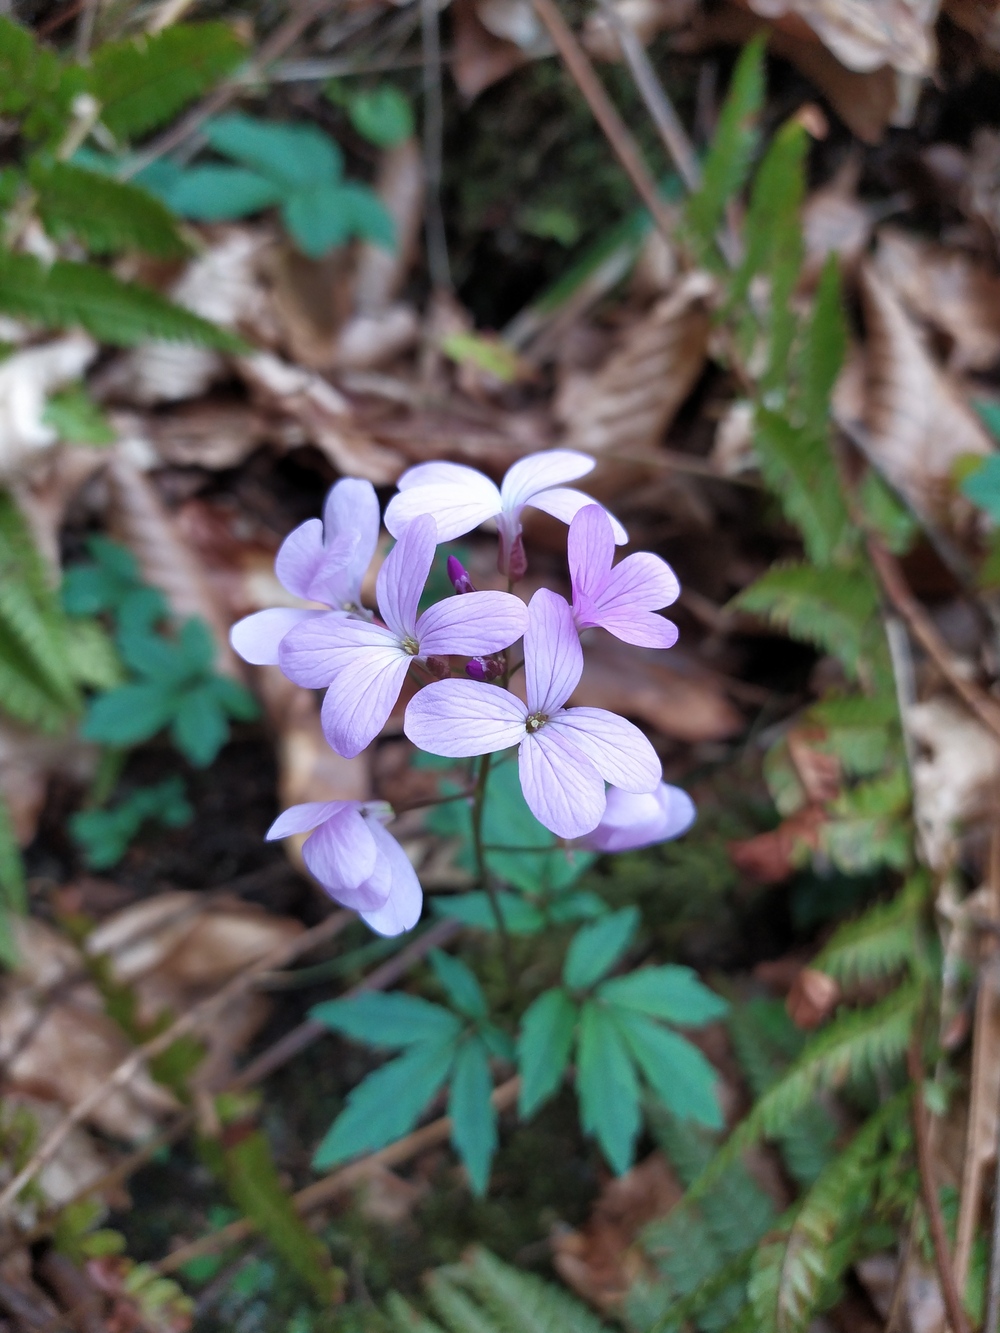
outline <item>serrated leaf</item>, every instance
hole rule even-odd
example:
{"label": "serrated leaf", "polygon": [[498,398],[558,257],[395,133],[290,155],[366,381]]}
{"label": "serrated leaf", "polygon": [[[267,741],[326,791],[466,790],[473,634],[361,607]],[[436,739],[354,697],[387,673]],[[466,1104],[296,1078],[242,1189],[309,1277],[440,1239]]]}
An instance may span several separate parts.
{"label": "serrated leaf", "polygon": [[53,52],[39,45],[31,31],[5,16],[0,16],[0,115],[26,114],[24,130],[32,138],[53,131],[65,117],[71,96],[68,88],[64,87],[64,75],[58,59]]}
{"label": "serrated leaf", "polygon": [[171,120],[181,109],[235,69],[246,57],[246,49],[231,26],[222,22],[176,23],[153,35],[130,38],[101,45],[92,55],[91,87],[102,106],[102,120],[116,137],[126,139],[139,137]]}
{"label": "serrated leaf", "polygon": [[245,168],[220,165],[205,165],[183,169],[151,181],[149,188],[170,208],[182,217],[207,222],[239,219],[250,216],[281,201],[283,190],[279,184]]}
{"label": "serrated leaf", "polygon": [[488,1014],[488,1005],[479,982],[472,971],[462,960],[441,950],[433,950],[428,958],[438,980],[447,993],[454,1007],[461,1013],[475,1020],[485,1019]]}
{"label": "serrated leaf", "polygon": [[67,636],[66,646],[68,670],[74,682],[98,690],[108,690],[124,683],[124,674],[119,656],[112,641],[102,626],[96,620],[81,618],[76,620]]}
{"label": "serrated leaf", "polygon": [[85,739],[99,741],[118,748],[131,747],[149,739],[169,723],[173,714],[175,701],[174,696],[157,685],[142,683],[129,683],[100,696],[91,701],[80,729],[81,736]]}
{"label": "serrated leaf", "polygon": [[343,158],[338,146],[317,126],[309,123],[289,124],[261,120],[237,112],[209,120],[204,127],[205,137],[212,148],[294,191],[337,181],[342,174]]}
{"label": "serrated leaf", "polygon": [[829,424],[831,395],[842,366],[847,346],[847,332],[837,254],[831,254],[824,265],[817,288],[810,318],[806,327],[801,354],[800,405],[806,426],[817,436],[824,436]]}
{"label": "serrated leaf", "polygon": [[699,1026],[722,1016],[730,1009],[728,1003],[701,983],[691,968],[674,965],[643,968],[627,975],[604,982],[597,990],[598,996],[620,1008],[631,1010],[683,1026]]}
{"label": "serrated leaf", "polygon": [[754,415],[754,443],[761,470],[770,487],[779,498],[786,515],[800,530],[807,553],[816,566],[826,567],[843,552],[853,532],[826,435],[813,435],[807,428],[794,425],[783,415],[758,406]]}
{"label": "serrated leaf", "polygon": [[352,998],[324,1002],[310,1009],[310,1019],[351,1038],[374,1046],[401,1047],[428,1041],[445,1041],[458,1038],[462,1028],[460,1020],[449,1011],[419,997],[397,992],[387,994],[362,994]]}
{"label": "serrated leaf", "polygon": [[563,989],[552,989],[543,993],[531,1004],[522,1017],[517,1052],[521,1083],[519,1095],[519,1112],[522,1117],[528,1117],[553,1094],[562,1081],[569,1059],[577,1018],[577,1007]]}
{"label": "serrated leaf", "polygon": [[693,1044],[642,1014],[630,1010],[614,1008],[614,1018],[643,1074],[655,1093],[678,1119],[695,1121],[712,1129],[721,1129],[724,1123],[716,1092],[718,1077],[714,1068]]}
{"label": "serrated leaf", "polygon": [[609,1164],[617,1174],[623,1174],[633,1162],[635,1142],[641,1122],[638,1080],[623,1036],[606,1007],[594,1002],[586,1002],[580,1010],[580,1031],[577,1066],[577,1085],[583,1130],[595,1135]]}
{"label": "serrated leaf", "polygon": [[230,729],[226,716],[210,685],[205,684],[186,691],[177,705],[171,725],[171,736],[179,751],[196,767],[208,767],[229,739]]}
{"label": "serrated leaf", "polygon": [[733,301],[743,301],[754,276],[769,269],[773,277],[776,263],[784,266],[779,281],[780,291],[770,303],[777,307],[780,297],[790,290],[786,266],[792,266],[791,281],[792,287],[801,258],[802,244],[799,216],[804,190],[803,166],[808,140],[804,127],[795,119],[783,125],[772,141],[756,175],[744,228],[745,254],[733,281],[730,295]]}
{"label": "serrated leaf", "polygon": [[93,255],[114,254],[129,250],[140,251],[158,258],[178,258],[188,255],[190,248],[178,231],[174,217],[161,201],[134,184],[113,180],[102,174],[66,162],[56,162],[45,168],[32,171],[31,178],[39,197],[39,212],[46,231],[56,240],[69,236],[77,237]]}
{"label": "serrated leaf", "polygon": [[48,268],[32,255],[0,251],[0,310],[55,329],[79,325],[100,340],[116,346],[130,346],[152,339],[187,342],[235,352],[244,349],[241,340],[231,333],[174,304],[149,289],[134,283],[121,281],[111,273],[94,265],[58,260]]}
{"label": "serrated leaf", "polygon": [[452,1121],[451,1140],[468,1172],[473,1193],[483,1196],[488,1186],[490,1166],[497,1147],[496,1112],[491,1099],[493,1088],[488,1053],[482,1041],[476,1037],[469,1037],[459,1046],[451,1078],[448,1113]]}
{"label": "serrated leaf", "polygon": [[428,1103],[447,1079],[455,1057],[455,1043],[422,1043],[370,1075],[349,1094],[346,1107],[331,1127],[314,1155],[313,1164],[318,1169],[326,1169],[366,1151],[375,1151],[410,1131]]}
{"label": "serrated leaf", "polygon": [[563,980],[570,991],[583,990],[591,986],[610,970],[625,952],[639,923],[639,913],[635,907],[630,907],[602,918],[580,929],[571,942],[563,965]]}

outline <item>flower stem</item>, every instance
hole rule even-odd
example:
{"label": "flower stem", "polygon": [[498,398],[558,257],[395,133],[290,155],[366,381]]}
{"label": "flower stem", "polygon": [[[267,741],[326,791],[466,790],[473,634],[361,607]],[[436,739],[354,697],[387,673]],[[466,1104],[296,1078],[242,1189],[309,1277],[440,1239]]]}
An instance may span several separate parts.
{"label": "flower stem", "polygon": [[510,937],[502,913],[499,900],[486,864],[482,827],[487,783],[493,754],[488,753],[481,756],[473,801],[472,820],[474,848],[479,882],[488,897],[500,940],[504,968],[509,992],[512,997],[515,989],[514,971]]}

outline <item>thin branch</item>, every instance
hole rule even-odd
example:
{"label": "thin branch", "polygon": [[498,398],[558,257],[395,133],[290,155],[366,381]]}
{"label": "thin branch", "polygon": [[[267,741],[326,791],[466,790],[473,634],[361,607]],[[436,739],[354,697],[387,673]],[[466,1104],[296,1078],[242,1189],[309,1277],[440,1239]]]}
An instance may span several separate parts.
{"label": "thin branch", "polygon": [[636,141],[627,127],[596,74],[591,62],[564,19],[553,0],[532,0],[535,10],[615,153],[660,230],[670,239],[674,229],[673,220],[661,197]]}
{"label": "thin branch", "polygon": [[443,146],[444,124],[441,53],[438,0],[420,0],[420,9],[423,55],[423,142],[425,209],[425,226],[428,268],[434,290],[451,291],[452,283],[441,197],[443,170]]}
{"label": "thin branch", "polygon": [[[338,1170],[301,1190],[291,1198],[298,1215],[304,1215],[328,1203],[354,1187],[379,1168],[396,1167],[431,1147],[447,1142],[452,1129],[451,1118],[444,1116],[380,1150]],[[244,1217],[172,1252],[152,1267],[163,1276],[175,1272],[194,1259],[243,1241],[259,1229],[251,1219]],[[491,1097],[494,1107],[500,1112],[515,1104],[521,1080],[515,1076],[495,1088]]]}

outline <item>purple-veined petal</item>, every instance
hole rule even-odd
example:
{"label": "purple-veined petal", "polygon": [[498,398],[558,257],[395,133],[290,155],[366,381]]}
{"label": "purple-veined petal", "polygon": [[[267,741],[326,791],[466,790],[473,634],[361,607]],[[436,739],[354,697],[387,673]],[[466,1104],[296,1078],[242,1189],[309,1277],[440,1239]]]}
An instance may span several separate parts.
{"label": "purple-veined petal", "polygon": [[353,564],[359,539],[356,532],[344,532],[327,541],[322,557],[316,566],[308,586],[308,596],[310,600],[322,602],[335,609],[342,609],[344,601],[357,600],[349,592],[351,585],[350,570]]}
{"label": "purple-veined petal", "polygon": [[597,462],[591,456],[572,450],[553,449],[541,451],[518,460],[508,469],[501,486],[502,507],[505,512],[512,512],[530,502],[540,491],[581,478],[593,470]]}
{"label": "purple-veined petal", "polygon": [[352,553],[343,573],[345,595],[339,601],[359,602],[362,580],[374,556],[378,541],[380,525],[379,504],[373,485],[369,481],[353,478],[345,478],[335,484],[328,494],[324,507],[324,527],[328,545],[334,534],[349,533],[355,537]]}
{"label": "purple-veined petal", "polygon": [[427,685],[416,694],[407,707],[404,719],[404,733],[418,747],[430,753],[448,757],[468,757],[503,750],[519,742],[525,735],[526,706],[511,693],[497,686],[471,680],[449,679]]}
{"label": "purple-veined petal", "polygon": [[519,749],[519,777],[525,799],[534,816],[546,827],[561,837],[572,838],[587,833],[598,824],[605,807],[605,786],[600,774],[583,752],[570,739],[546,724],[537,732],[526,736]]}
{"label": "purple-veined petal", "polygon": [[598,504],[589,504],[580,508],[570,523],[567,541],[567,555],[572,584],[574,610],[582,597],[596,599],[604,588],[613,563],[615,543],[610,518]]}
{"label": "purple-veined petal", "polygon": [[367,650],[383,650],[399,657],[405,655],[396,636],[386,627],[363,621],[349,619],[342,612],[322,613],[293,627],[282,640],[279,649],[279,665],[286,676],[295,683],[306,688],[322,688],[330,683],[337,671],[350,664],[361,653]]}
{"label": "purple-veined petal", "polygon": [[263,610],[244,617],[230,628],[230,643],[236,653],[247,662],[254,665],[277,665],[279,661],[279,645],[286,634],[294,627],[305,620],[329,613],[308,609],[278,607]]}
{"label": "purple-veined petal", "polygon": [[689,828],[696,817],[696,809],[690,797],[680,788],[661,782],[654,793],[632,794],[613,786],[608,788],[606,810],[598,826],[580,840],[581,844],[592,850],[610,853],[622,852],[656,844],[679,836]]}
{"label": "purple-veined petal", "polygon": [[398,480],[399,492],[390,502],[386,510],[385,525],[391,534],[398,537],[415,518],[423,514],[432,514],[438,524],[438,541],[448,541],[471,530],[487,519],[500,513],[502,506],[500,492],[491,480],[475,469],[451,463],[428,463],[411,468]]}
{"label": "purple-veined petal", "polygon": [[583,623],[601,626],[620,640],[642,647],[661,649],[668,649],[676,643],[679,633],[675,623],[652,611],[619,609],[607,611],[600,607],[593,611],[592,618]]}
{"label": "purple-veined petal", "polygon": [[397,646],[373,647],[358,649],[337,668],[323,701],[321,719],[324,734],[334,751],[351,759],[365,749],[384,727],[401,689],[412,658]]}
{"label": "purple-veined petal", "polygon": [[371,831],[379,851],[380,860],[389,867],[391,875],[389,892],[383,906],[373,911],[361,911],[362,919],[377,933],[388,936],[398,935],[412,928],[420,918],[423,898],[420,882],[404,850],[393,836],[378,823],[372,822]]}
{"label": "purple-veined petal", "polygon": [[576,707],[559,712],[550,719],[543,731],[555,731],[565,736],[586,755],[603,778],[610,783],[632,793],[653,792],[662,778],[662,765],[650,742],[638,727],[616,714],[600,708]]}
{"label": "purple-veined petal", "polygon": [[354,890],[371,878],[375,870],[377,848],[370,828],[357,805],[351,805],[337,812],[318,826],[303,845],[303,859],[310,872],[326,887],[334,891],[341,889]]}
{"label": "purple-veined petal", "polygon": [[[389,865],[381,855],[377,855],[372,875],[358,886],[352,888],[319,880],[329,896],[342,906],[360,913],[379,910],[387,901],[391,886],[391,873]],[[307,841],[303,848],[303,855],[308,867],[309,863],[306,855]]]}
{"label": "purple-veined petal", "polygon": [[321,823],[349,805],[349,802],[334,801],[332,802],[307,802],[290,807],[277,817],[265,835],[265,840],[270,841],[313,830]]}
{"label": "purple-veined petal", "polygon": [[[577,513],[583,508],[596,505],[593,498],[574,488],[557,487],[546,490],[530,498],[526,503],[568,524],[572,522]],[[603,509],[610,521],[616,545],[624,545],[628,540],[628,534],[622,525],[609,510]]]}
{"label": "purple-veined petal", "polygon": [[282,585],[294,595],[309,598],[309,587],[324,554],[323,522],[315,517],[306,521],[293,530],[284,540],[275,559],[275,573]]}
{"label": "purple-veined petal", "polygon": [[429,574],[438,540],[436,522],[428,513],[416,519],[407,527],[382,565],[376,581],[376,593],[379,609],[386,623],[400,639],[415,638],[418,604]]}
{"label": "purple-veined petal", "polygon": [[674,603],[680,592],[680,585],[675,573],[666,561],[651,553],[639,552],[626,557],[611,571],[600,599],[602,607],[633,607],[645,610],[658,610]]}
{"label": "purple-veined petal", "polygon": [[548,589],[538,589],[528,605],[528,623],[524,633],[525,685],[529,713],[550,713],[562,707],[579,682],[583,669],[583,654],[571,609],[563,597]]}
{"label": "purple-veined petal", "polygon": [[523,635],[527,621],[527,607],[517,596],[497,591],[482,591],[448,598],[431,606],[417,621],[417,638],[422,656],[455,654],[474,656],[496,652],[509,646]]}

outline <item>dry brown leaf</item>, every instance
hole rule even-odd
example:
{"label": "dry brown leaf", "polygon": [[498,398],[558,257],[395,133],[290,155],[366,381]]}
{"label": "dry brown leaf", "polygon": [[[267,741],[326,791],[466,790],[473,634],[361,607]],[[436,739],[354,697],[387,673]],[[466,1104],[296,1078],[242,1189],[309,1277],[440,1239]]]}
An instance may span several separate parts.
{"label": "dry brown leaf", "polygon": [[[238,466],[270,437],[266,421],[250,406],[230,401],[213,401],[208,399],[180,407],[173,411],[150,415],[142,419],[141,430],[147,434],[160,461],[183,467],[195,466],[213,470],[225,470]],[[137,421],[127,433],[138,435]],[[113,420],[121,421],[123,414],[113,414]]]}
{"label": "dry brown leaf", "polygon": [[803,280],[810,285],[816,281],[829,254],[839,255],[844,270],[853,271],[868,245],[872,231],[871,211],[860,201],[856,194],[860,168],[859,159],[851,157],[829,182],[811,193],[804,204],[802,218],[806,253],[803,270]]}
{"label": "dry brown leaf", "polygon": [[816,1029],[831,1016],[841,997],[840,987],[835,979],[816,969],[807,967],[800,970],[793,983],[786,999],[786,1010],[797,1027],[806,1031]]}
{"label": "dry brown leaf", "polygon": [[332,365],[337,333],[351,312],[351,289],[353,277],[353,251],[348,247],[339,247],[326,257],[315,259],[303,255],[289,241],[272,248],[268,253],[266,266],[275,313],[282,327],[282,348],[293,363],[311,370],[326,370]]}
{"label": "dry brown leaf", "polygon": [[48,737],[19,727],[4,719],[0,724],[0,792],[11,816],[16,838],[21,846],[26,846],[33,840],[45,802],[50,778],[57,775],[82,784],[92,778],[98,759],[99,749],[74,737]]}
{"label": "dry brown leaf", "polygon": [[12,482],[10,488],[31,529],[36,546],[48,565],[54,582],[58,580],[61,572],[60,541],[61,530],[67,509],[88,480],[103,467],[104,460],[101,451],[93,447],[61,445],[48,451],[27,474]]}
{"label": "dry brown leaf", "polygon": [[[908,1256],[902,1299],[902,1326],[916,1333],[945,1333],[947,1326],[945,1309],[935,1274],[917,1254]],[[864,1259],[855,1265],[855,1272],[876,1309],[884,1318],[888,1316],[897,1287],[899,1275],[899,1259],[897,1255],[877,1254]]]}
{"label": "dry brown leaf", "polygon": [[847,69],[862,73],[869,73],[887,65],[902,73],[925,76],[932,72],[937,57],[932,25],[937,15],[937,4],[930,0],[748,0],[750,9],[771,21],[794,17],[803,21],[817,36],[824,45]]}
{"label": "dry brown leaf", "polygon": [[1000,276],[962,252],[935,244],[891,226],[880,230],[875,265],[879,276],[889,284],[913,314],[945,333],[952,342],[949,367],[958,372],[990,369],[1000,358]]}
{"label": "dry brown leaf", "polygon": [[[994,951],[979,972],[979,982],[976,998],[972,1052],[972,1074],[955,1253],[956,1278],[960,1289],[964,1290],[975,1232],[980,1221],[987,1167],[996,1159],[998,1128],[1000,1124],[1000,960]],[[995,906],[989,893],[992,920],[996,920]]]}
{"label": "dry brown leaf", "polygon": [[342,369],[371,370],[384,366],[415,346],[421,335],[420,319],[415,307],[402,303],[396,303],[384,309],[356,314],[350,318],[341,330],[337,340],[334,357],[335,366]]}
{"label": "dry brown leaf", "polygon": [[715,282],[706,274],[695,273],[685,277],[671,294],[658,302],[646,316],[628,326],[618,347],[594,373],[568,378],[561,387],[553,411],[565,428],[563,445],[598,455],[644,451],[656,445],[702,373],[706,360],[711,323],[710,302]]}
{"label": "dry brown leaf", "polygon": [[[37,1181],[46,1200],[57,1206],[63,1205],[104,1175],[112,1165],[111,1159],[88,1131],[76,1125],[49,1162],[40,1171]],[[25,1094],[7,1092],[3,1099],[2,1124],[9,1125],[14,1118],[28,1117],[35,1127],[34,1140],[43,1141],[63,1118],[63,1108],[55,1102],[42,1100]],[[119,1189],[112,1200],[120,1206],[126,1198]]]}
{"label": "dry brown leaf", "polygon": [[913,767],[914,811],[924,857],[930,866],[942,873],[952,869],[958,853],[958,841],[962,827],[984,817],[991,810],[1000,769],[1000,746],[984,726],[963,707],[949,698],[939,697],[918,704],[908,709],[905,721],[908,732],[920,750]]}
{"label": "dry brown leaf", "polygon": [[601,707],[641,720],[665,736],[690,743],[725,739],[739,733],[745,725],[742,716],[727,699],[720,680],[676,652],[667,657],[625,644],[599,631],[589,632],[583,676],[572,700],[576,704]]}
{"label": "dry brown leaf", "polygon": [[727,844],[730,858],[737,869],[759,884],[773,884],[783,882],[801,868],[808,852],[818,847],[820,831],[826,820],[825,811],[820,806],[808,805],[778,825],[776,829]]}
{"label": "dry brown leaf", "polygon": [[541,26],[529,5],[522,0],[494,0],[489,7],[471,0],[455,0],[453,7],[453,56],[450,68],[456,84],[464,99],[470,103],[486,89],[535,58],[549,53]]}
{"label": "dry brown leaf", "polygon": [[[864,425],[874,462],[919,514],[954,531],[967,530],[975,518],[971,505],[956,493],[952,477],[955,461],[965,454],[988,455],[992,450],[991,439],[952,383],[931,358],[920,335],[895,294],[869,265],[861,268],[861,286],[867,339],[864,366]],[[835,393],[835,412],[843,401]]]}
{"label": "dry brown leaf", "polygon": [[[689,21],[696,8],[696,0],[614,0],[614,7],[620,19],[635,31],[643,45],[647,45],[661,32],[679,28]],[[623,58],[618,37],[607,17],[599,10],[588,16],[583,31],[583,44],[592,56],[600,60],[619,61]]]}
{"label": "dry brown leaf", "polygon": [[374,188],[393,221],[397,243],[391,251],[367,242],[359,247],[354,280],[354,312],[359,315],[383,313],[398,297],[418,254],[424,201],[424,176],[423,159],[419,143],[411,137],[382,154]]}
{"label": "dry brown leaf", "polygon": [[0,363],[0,481],[8,482],[32,467],[59,439],[58,431],[43,420],[48,397],[56,390],[79,378],[97,355],[98,345],[83,333],[74,333],[38,346],[14,352]]}

